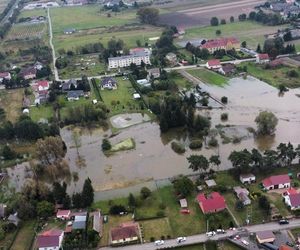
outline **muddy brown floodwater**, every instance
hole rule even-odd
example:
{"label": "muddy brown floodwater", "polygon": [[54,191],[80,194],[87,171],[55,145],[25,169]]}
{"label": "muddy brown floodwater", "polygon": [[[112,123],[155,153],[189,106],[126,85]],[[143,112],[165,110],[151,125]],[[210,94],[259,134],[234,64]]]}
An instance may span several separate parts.
{"label": "muddy brown floodwater", "polygon": [[[105,131],[99,129],[82,131],[79,153],[85,160],[85,166],[76,165],[77,152],[72,139],[72,130],[65,128],[61,130],[61,135],[68,148],[66,158],[69,162],[71,172],[78,172],[79,181],[72,181],[69,186],[70,193],[81,190],[84,179],[90,177],[96,191],[102,191],[132,186],[154,180],[164,179],[175,175],[193,173],[188,167],[186,157],[193,153],[202,154],[208,157],[213,154],[219,154],[222,162],[220,169],[227,169],[232,166],[227,159],[230,153],[235,150],[258,148],[262,150],[275,147],[281,142],[290,142],[296,145],[300,142],[300,99],[295,95],[300,93],[300,89],[291,90],[282,96],[278,96],[278,90],[269,85],[249,76],[248,79],[237,78],[231,79],[228,85],[223,88],[205,85],[201,86],[216,97],[228,96],[229,102],[225,109],[198,111],[204,115],[211,117],[212,127],[219,124],[227,124],[236,125],[237,130],[228,130],[228,134],[241,131],[248,127],[256,127],[254,121],[259,111],[266,110],[274,112],[279,120],[275,138],[257,138],[247,135],[239,144],[222,144],[219,137],[219,147],[210,149],[206,147],[198,151],[193,151],[188,148],[189,138],[183,129],[177,129],[161,135],[158,124],[154,122],[149,122],[129,127],[120,131],[120,133],[110,139],[113,144],[128,138],[134,138],[136,145],[136,149],[128,151],[119,152],[109,156],[104,155],[101,149],[102,139],[111,135],[111,130]],[[180,156],[171,149],[171,141],[176,139],[187,145],[187,151]],[[220,115],[225,112],[230,116],[227,122],[221,122]],[[21,176],[15,172],[14,176]]]}

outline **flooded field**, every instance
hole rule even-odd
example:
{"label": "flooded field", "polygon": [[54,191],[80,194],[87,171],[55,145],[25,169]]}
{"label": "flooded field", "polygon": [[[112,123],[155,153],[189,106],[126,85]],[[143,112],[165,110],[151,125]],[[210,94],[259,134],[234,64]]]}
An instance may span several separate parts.
{"label": "flooded field", "polygon": [[[111,131],[98,130],[81,130],[81,146],[78,153],[84,160],[84,165],[78,166],[77,161],[77,152],[72,139],[72,130],[68,128],[61,129],[61,135],[68,148],[66,159],[69,163],[71,172],[77,172],[79,177],[78,181],[71,181],[69,187],[70,192],[81,190],[83,181],[88,177],[92,180],[95,190],[102,191],[133,186],[152,181],[164,179],[175,175],[193,173],[188,167],[186,157],[193,153],[202,154],[208,157],[213,154],[219,154],[222,162],[220,169],[229,169],[231,165],[227,158],[232,151],[256,147],[262,150],[276,146],[281,142],[290,142],[296,144],[300,143],[300,98],[295,95],[300,93],[299,89],[290,90],[282,96],[278,96],[278,90],[252,77],[245,80],[240,78],[233,78],[228,85],[223,88],[212,86],[200,86],[217,97],[227,96],[229,101],[225,109],[198,111],[205,115],[211,117],[212,128],[219,124],[236,126],[223,129],[227,136],[239,135],[243,138],[240,143],[223,145],[219,136],[219,147],[210,149],[206,147],[198,151],[193,151],[188,148],[189,139],[184,129],[177,129],[161,136],[158,123],[148,122],[129,127],[120,131],[117,135],[110,138],[111,143],[114,144],[128,138],[134,138],[136,145],[136,149],[127,151],[119,152],[109,156],[104,155],[101,149],[102,139],[111,136]],[[258,113],[263,110],[269,110],[275,113],[279,120],[275,137],[257,139],[248,131],[248,127],[256,128],[254,120]],[[180,156],[172,150],[170,145],[172,140],[178,140],[185,144],[187,151]],[[221,122],[220,113],[228,113],[229,119],[225,122]],[[20,167],[14,171],[14,177],[23,175],[15,172],[22,171]],[[13,171],[9,171],[10,177]]]}

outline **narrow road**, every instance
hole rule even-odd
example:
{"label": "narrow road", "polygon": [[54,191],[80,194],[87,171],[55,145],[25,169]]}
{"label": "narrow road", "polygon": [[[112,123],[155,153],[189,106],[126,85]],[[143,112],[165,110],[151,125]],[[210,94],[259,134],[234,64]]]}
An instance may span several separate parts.
{"label": "narrow road", "polygon": [[[244,227],[250,233],[254,233],[267,230],[274,231],[298,228],[300,227],[300,219],[296,219],[294,220],[290,220],[290,223],[286,225],[280,225],[276,222],[269,223],[250,226]],[[225,239],[231,236],[239,233],[238,229],[237,231],[229,231],[225,234],[220,234],[209,238],[204,234],[200,234],[187,237],[187,241],[180,245],[185,245],[201,243],[205,242],[209,240],[220,240]],[[154,243],[149,243],[134,245],[130,245],[121,247],[118,249],[127,250],[153,250],[174,247],[178,246],[178,245],[175,239],[170,240],[166,240],[163,246],[155,246]],[[104,247],[99,250],[106,250],[117,249],[114,247]]]}
{"label": "narrow road", "polygon": [[49,42],[52,52],[53,63],[53,67],[54,77],[56,81],[57,81],[61,80],[59,78],[58,71],[55,65],[56,59],[55,53],[55,49],[53,43],[53,38],[52,23],[50,13],[50,8],[47,8],[48,19],[49,27]]}
{"label": "narrow road", "polygon": [[0,24],[4,24],[7,20],[8,21],[9,18],[12,14],[15,8],[17,8],[19,1],[20,0],[16,0],[16,1],[10,9],[6,15],[1,21]]}

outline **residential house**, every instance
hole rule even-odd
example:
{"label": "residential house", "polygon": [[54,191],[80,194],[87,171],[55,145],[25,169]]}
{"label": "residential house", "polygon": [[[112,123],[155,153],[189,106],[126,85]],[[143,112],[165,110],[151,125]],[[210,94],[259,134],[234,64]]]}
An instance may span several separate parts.
{"label": "residential house", "polygon": [[244,206],[252,204],[251,203],[251,201],[249,197],[249,192],[246,188],[242,188],[239,186],[237,186],[233,188],[236,195],[238,199],[242,202]]}
{"label": "residential house", "polygon": [[209,195],[205,196],[206,195],[202,193],[198,194],[197,199],[198,202],[201,209],[204,214],[213,213],[215,213],[224,210],[226,207],[226,205],[224,197],[222,196],[217,192],[214,192]]}
{"label": "residential house", "polygon": [[285,175],[281,175],[271,176],[267,178],[262,181],[262,185],[266,191],[267,190],[279,189],[286,188],[290,188],[291,185],[290,178],[287,174],[283,174]]}
{"label": "residential house", "polygon": [[160,78],[160,69],[158,68],[154,68],[152,69],[148,69],[147,72],[148,72],[147,79],[148,81],[152,79],[156,79]]}
{"label": "residential house", "polygon": [[72,28],[68,28],[64,30],[64,34],[67,35],[68,35],[72,34],[76,32],[76,29]]}
{"label": "residential house", "polygon": [[106,89],[110,90],[117,89],[117,81],[112,77],[105,77],[101,79],[101,83],[100,85],[101,89]]}
{"label": "residential house", "polygon": [[102,218],[101,213],[100,211],[96,211],[95,213],[94,211],[93,218],[93,230],[97,232],[98,232],[98,233],[101,238],[102,234]]}
{"label": "residential house", "polygon": [[149,79],[142,79],[135,81],[140,85],[144,87],[148,87],[152,85],[151,84],[148,80]]}
{"label": "residential house", "polygon": [[128,55],[121,56],[117,57],[112,57],[108,58],[109,68],[108,66],[109,69],[120,68],[128,67],[132,64],[137,64],[135,65],[140,66],[142,63],[150,65],[151,64],[150,59],[151,54],[151,50],[147,48],[136,48],[130,50],[130,54]]}
{"label": "residential house", "polygon": [[60,209],[57,211],[56,218],[63,220],[69,220],[71,216],[71,211],[69,210],[60,210]]}
{"label": "residential house", "polygon": [[79,101],[77,100],[81,99],[79,98],[84,96],[84,94],[83,90],[70,90],[72,91],[68,91],[67,94],[67,100],[70,101]]}
{"label": "residential house", "polygon": [[231,37],[229,38],[224,38],[211,40],[207,40],[204,44],[200,45],[201,50],[202,49],[207,49],[212,55],[215,51],[220,50],[227,50],[225,51],[231,50],[233,49],[237,51],[240,50],[240,42],[237,38]]}
{"label": "residential house", "polygon": [[0,72],[0,83],[2,83],[4,79],[9,80],[11,80],[11,74],[8,72]]}
{"label": "residential house", "polygon": [[166,57],[167,60],[170,64],[175,65],[177,64],[177,55],[174,53],[171,52],[167,54]]}
{"label": "residential house", "polygon": [[287,190],[283,194],[284,200],[287,206],[289,206],[291,210],[299,210],[300,208],[300,193],[298,193],[296,189],[292,188],[291,188]]}
{"label": "residential house", "polygon": [[234,64],[224,64],[220,67],[222,68],[219,68],[218,72],[223,75],[228,76],[232,75],[236,72],[236,68],[235,68]]}
{"label": "residential house", "polygon": [[69,91],[69,90],[77,88],[77,81],[74,79],[70,79],[69,81],[65,82],[62,83],[61,87],[63,92]]}
{"label": "residential house", "polygon": [[5,213],[7,206],[6,204],[1,203],[0,206],[0,218],[4,218],[5,217]]}
{"label": "residential house", "polygon": [[73,222],[72,229],[75,230],[73,229],[80,230],[84,230],[86,229],[87,221],[87,213],[80,215],[76,215]]}
{"label": "residential house", "polygon": [[244,184],[250,184],[256,182],[256,178],[253,174],[249,173],[251,174],[241,174],[240,177],[240,181]]}
{"label": "residential house", "polygon": [[265,53],[266,54],[257,54],[256,57],[256,63],[262,64],[269,63],[270,61],[269,55]]}
{"label": "residential house", "polygon": [[260,231],[262,232],[257,232],[256,234],[256,238],[258,242],[258,243],[262,244],[263,243],[273,243],[275,240],[275,236],[273,232],[271,231]]}
{"label": "residential house", "polygon": [[138,242],[139,238],[139,224],[135,222],[126,222],[128,223],[123,223],[119,226],[110,230],[110,239],[111,245],[121,245],[131,243]]}
{"label": "residential house", "polygon": [[55,229],[51,229],[53,230],[46,231],[42,233],[37,236],[37,241],[38,249],[41,250],[57,250],[61,249],[64,236],[64,231]]}
{"label": "residential house", "polygon": [[10,214],[8,218],[7,219],[8,222],[12,223],[16,226],[18,226],[18,225],[20,221],[19,217],[18,219],[18,214],[17,212],[13,214]]}
{"label": "residential house", "polygon": [[216,70],[221,68],[222,67],[219,59],[210,59],[212,60],[208,60],[206,64],[206,68],[210,69],[211,70],[217,69]]}
{"label": "residential house", "polygon": [[35,105],[40,105],[46,103],[47,103],[49,95],[48,94],[48,90],[40,90],[42,91],[38,91],[35,96]]}
{"label": "residential house", "polygon": [[28,68],[23,68],[20,72],[20,76],[24,78],[26,80],[28,80],[36,78],[36,76],[37,70],[33,67],[26,67]]}
{"label": "residential house", "polygon": [[38,61],[34,64],[33,68],[34,67],[36,70],[40,70],[44,67],[43,64]]}
{"label": "residential house", "polygon": [[49,88],[49,82],[45,80],[41,80],[43,81],[38,81],[34,84],[33,88],[34,86],[34,90],[38,92],[39,91],[47,91]]}

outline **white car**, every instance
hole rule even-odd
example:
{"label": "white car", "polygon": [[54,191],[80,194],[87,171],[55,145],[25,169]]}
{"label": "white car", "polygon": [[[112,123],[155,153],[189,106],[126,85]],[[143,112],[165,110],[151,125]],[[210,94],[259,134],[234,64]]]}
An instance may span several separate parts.
{"label": "white car", "polygon": [[156,246],[159,246],[164,244],[164,241],[162,240],[158,240],[154,242]]}
{"label": "white car", "polygon": [[243,239],[244,240],[241,240],[242,243],[247,246],[249,245],[249,241],[248,243],[247,241]]}
{"label": "white car", "polygon": [[217,229],[216,232],[218,234],[225,234],[226,233],[224,229]]}
{"label": "white car", "polygon": [[209,232],[206,233],[207,237],[211,237],[215,235],[216,233],[213,231]]}
{"label": "white car", "polygon": [[178,244],[186,241],[186,237],[179,237],[178,236],[177,241]]}

